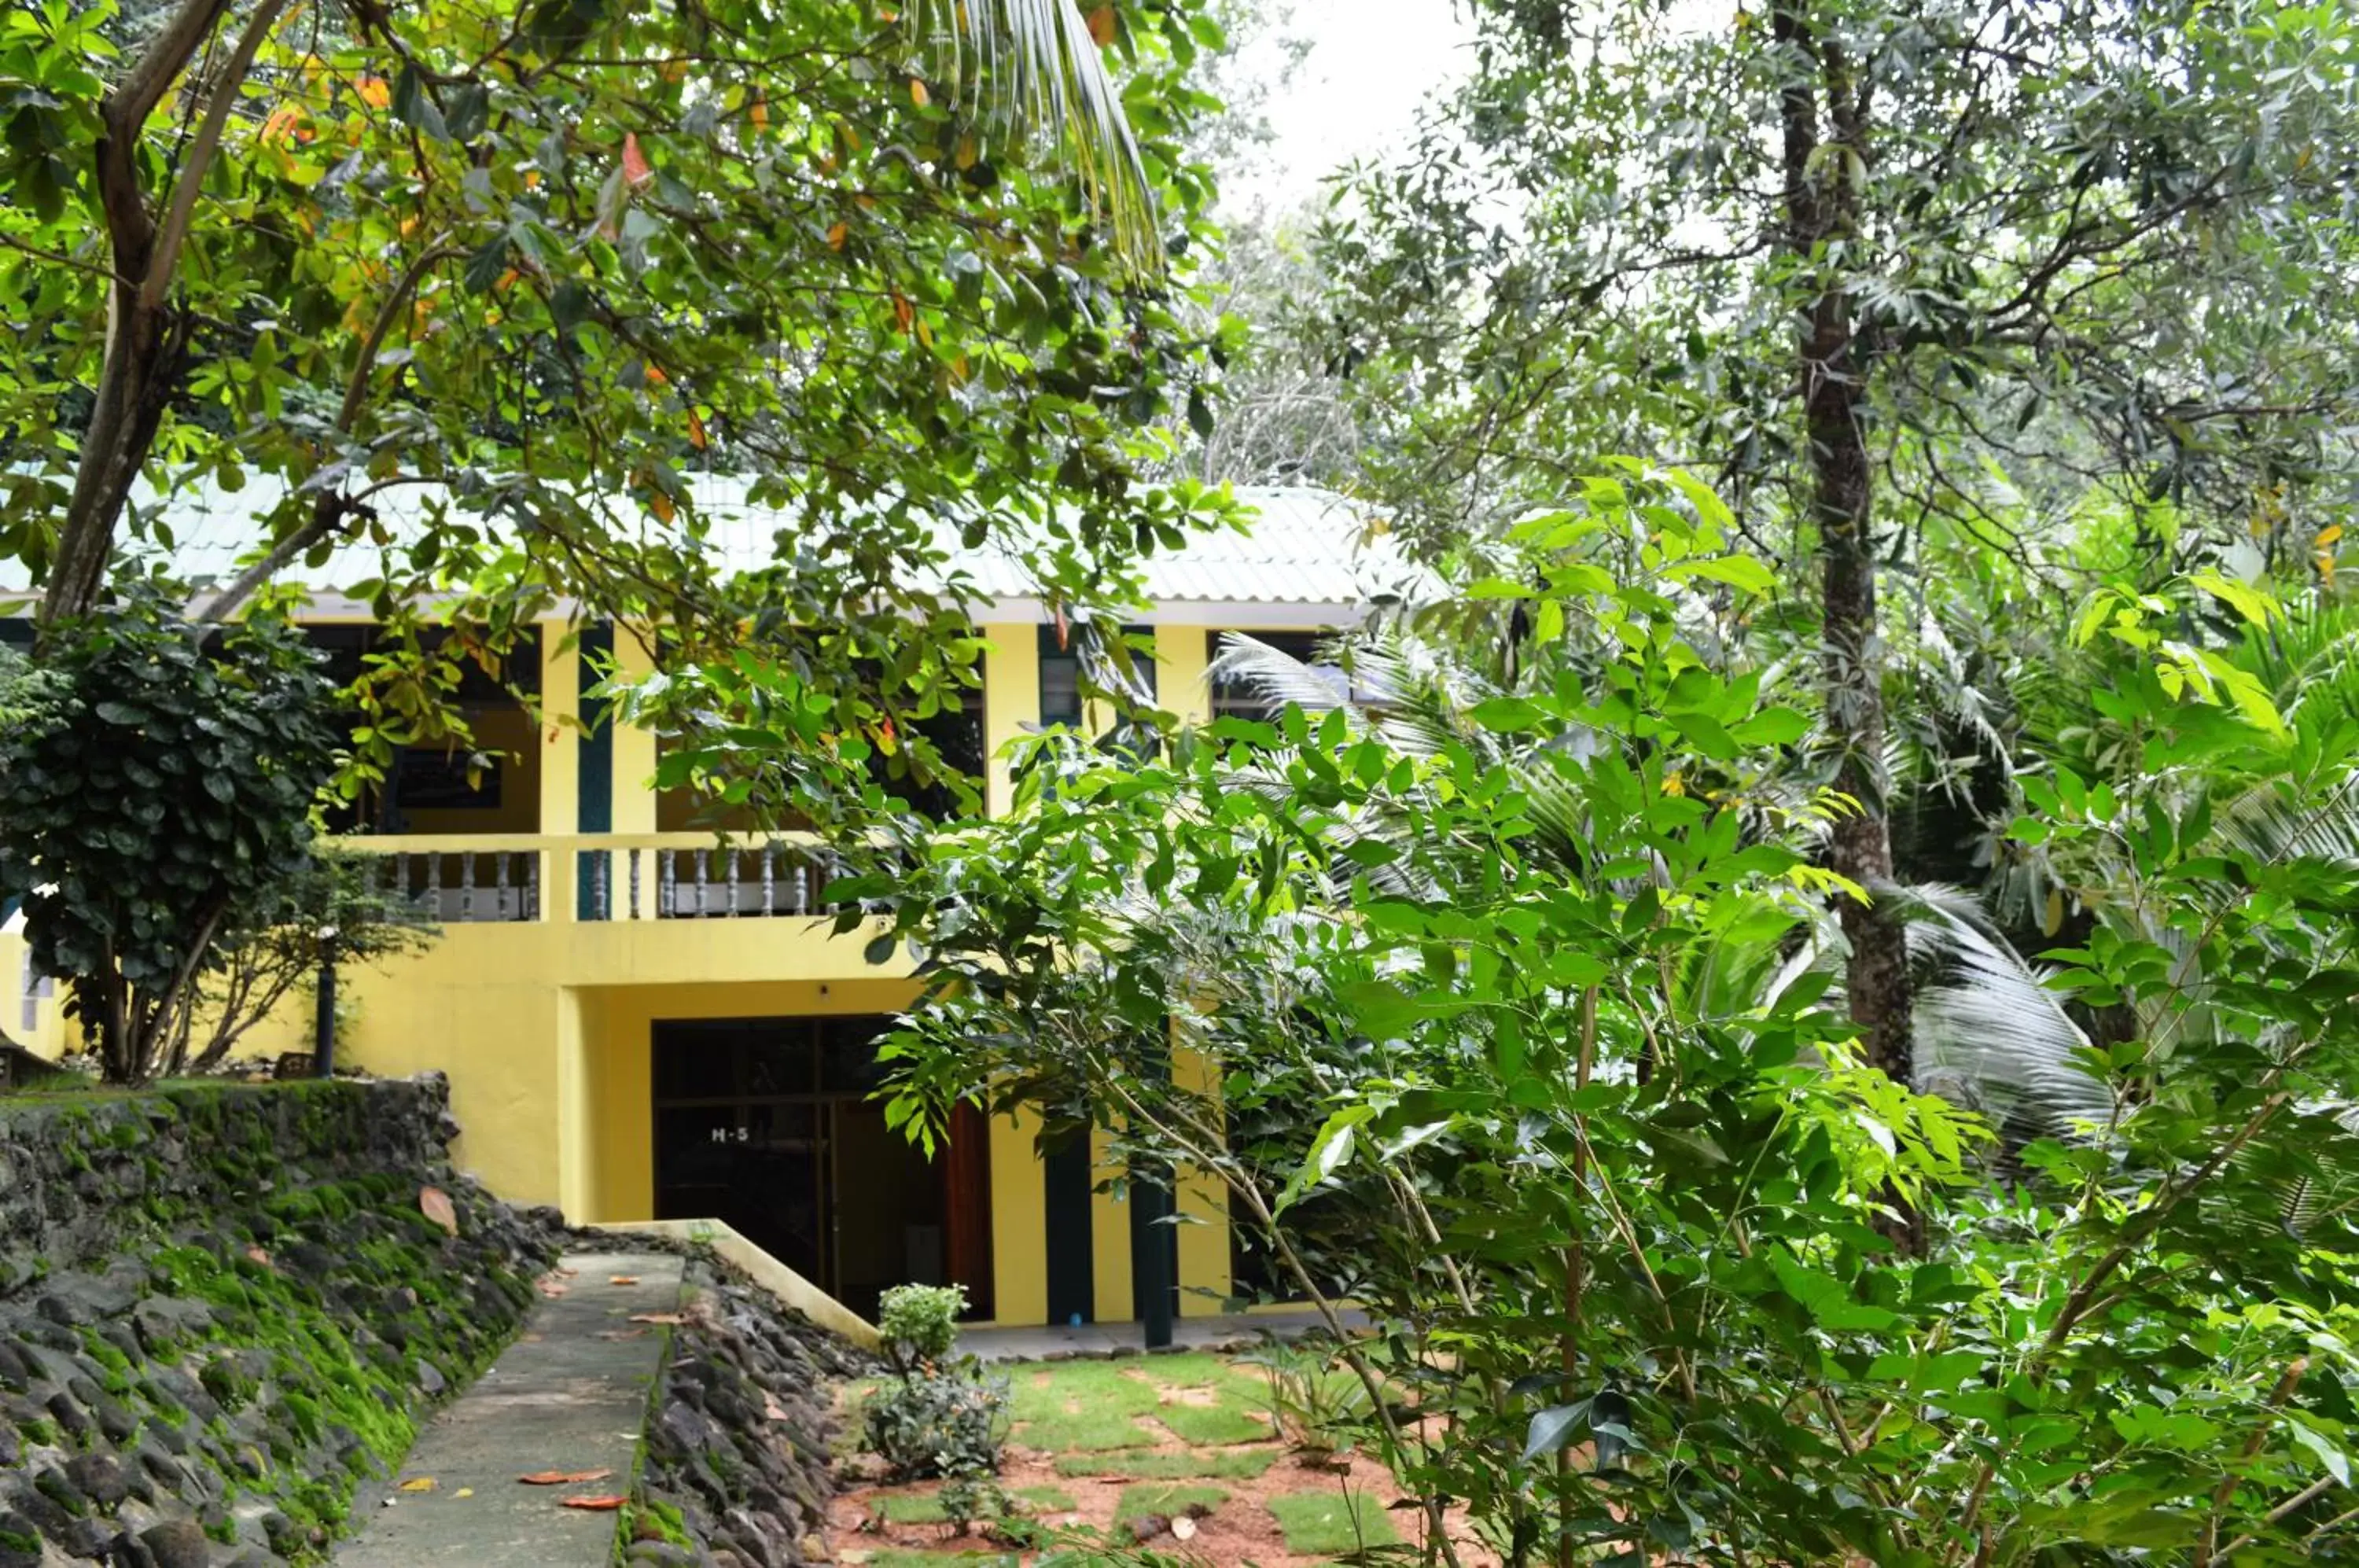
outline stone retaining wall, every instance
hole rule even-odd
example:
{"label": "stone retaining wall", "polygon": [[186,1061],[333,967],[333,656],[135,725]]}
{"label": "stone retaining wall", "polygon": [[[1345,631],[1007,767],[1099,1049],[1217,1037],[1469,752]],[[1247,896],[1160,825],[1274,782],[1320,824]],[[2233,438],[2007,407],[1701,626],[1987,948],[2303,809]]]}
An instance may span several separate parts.
{"label": "stone retaining wall", "polygon": [[621,1534],[625,1568],[801,1568],[832,1561],[822,1538],[832,1481],[832,1389],[836,1381],[873,1370],[872,1358],[709,1257],[691,1265],[690,1299],[650,1401],[642,1469]]}
{"label": "stone retaining wall", "polygon": [[[362,1475],[397,1465],[432,1405],[467,1384],[517,1330],[557,1247],[556,1215],[511,1210],[449,1171],[447,1087],[438,1077],[413,1081],[173,1088],[138,1095],[79,1093],[0,1101],[0,1568],[62,1568],[96,1562],[141,1568],[256,1568],[324,1561]],[[455,1236],[419,1208],[425,1185],[442,1188],[456,1210]]]}

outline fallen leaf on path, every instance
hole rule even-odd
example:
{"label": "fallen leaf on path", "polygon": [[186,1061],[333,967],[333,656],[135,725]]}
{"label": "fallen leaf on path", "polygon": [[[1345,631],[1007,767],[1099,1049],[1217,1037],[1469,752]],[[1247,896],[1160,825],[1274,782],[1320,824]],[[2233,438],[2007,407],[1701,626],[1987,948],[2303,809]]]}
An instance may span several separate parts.
{"label": "fallen leaf on path", "polygon": [[606,1341],[625,1341],[645,1336],[647,1331],[642,1328],[618,1331],[602,1331],[595,1337]]}
{"label": "fallen leaf on path", "polygon": [[677,1312],[651,1312],[631,1314],[627,1321],[635,1323],[673,1325],[682,1325],[688,1321],[684,1315]]}
{"label": "fallen leaf on path", "polygon": [[562,1280],[552,1275],[544,1277],[536,1281],[536,1288],[545,1298],[555,1299],[560,1298],[566,1294],[568,1287]]}
{"label": "fallen leaf on path", "polygon": [[608,1467],[588,1471],[566,1472],[552,1470],[524,1475],[517,1478],[521,1483],[538,1486],[547,1485],[569,1485],[584,1484],[608,1478],[614,1474]]}
{"label": "fallen leaf on path", "polygon": [[459,1228],[455,1206],[448,1194],[438,1187],[425,1186],[419,1191],[418,1202],[421,1212],[428,1219],[440,1225],[451,1236],[458,1236]]}
{"label": "fallen leaf on path", "polygon": [[615,1286],[632,1286],[640,1283],[637,1276],[617,1275],[610,1278],[609,1284]]}
{"label": "fallen leaf on path", "polygon": [[466,1498],[473,1496],[475,1491],[471,1487],[461,1487],[452,1495],[458,1498]]}
{"label": "fallen leaf on path", "polygon": [[619,1495],[603,1495],[599,1496],[571,1497],[561,1499],[561,1507],[593,1511],[614,1511],[622,1508],[626,1499]]}
{"label": "fallen leaf on path", "polygon": [[437,1485],[433,1477],[420,1476],[403,1481],[399,1486],[399,1490],[406,1493],[425,1493],[433,1491]]}

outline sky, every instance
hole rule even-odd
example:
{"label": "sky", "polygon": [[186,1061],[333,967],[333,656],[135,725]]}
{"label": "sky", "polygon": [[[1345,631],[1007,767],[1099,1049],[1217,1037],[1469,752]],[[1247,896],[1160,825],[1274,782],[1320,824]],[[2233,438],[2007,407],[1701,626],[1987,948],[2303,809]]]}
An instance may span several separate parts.
{"label": "sky", "polygon": [[[1266,113],[1277,140],[1252,168],[1228,182],[1223,200],[1290,207],[1317,197],[1324,176],[1354,158],[1392,151],[1406,144],[1420,104],[1433,91],[1463,76],[1472,28],[1449,0],[1257,0],[1280,17],[1268,32],[1308,39],[1310,52],[1284,83],[1274,82]],[[1275,37],[1266,36],[1248,45],[1239,64],[1264,81],[1277,76],[1282,57]]]}

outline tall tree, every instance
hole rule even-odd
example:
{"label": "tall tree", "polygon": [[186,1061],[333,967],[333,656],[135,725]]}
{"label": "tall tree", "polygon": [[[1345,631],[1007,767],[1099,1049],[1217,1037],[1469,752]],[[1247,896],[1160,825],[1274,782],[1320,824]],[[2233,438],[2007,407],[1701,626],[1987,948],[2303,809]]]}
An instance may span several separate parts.
{"label": "tall tree", "polygon": [[[702,582],[703,534],[688,474],[733,469],[799,514],[788,548],[799,609],[904,601],[941,516],[982,534],[1033,518],[1021,541],[1078,593],[1106,539],[1133,539],[1127,429],[1155,413],[1183,352],[1172,326],[1163,244],[1195,233],[1210,182],[1176,150],[1201,102],[1183,80],[1210,30],[1188,0],[1098,5],[915,3],[895,16],[842,0],[699,0],[675,8],[556,0],[520,8],[473,0],[333,7],[273,0],[179,0],[118,53],[106,7],[20,9],[7,24],[21,85],[0,112],[0,288],[21,328],[0,345],[0,437],[9,455],[4,551],[34,565],[49,624],[90,611],[120,550],[152,541],[135,485],[266,477],[251,561],[194,611],[222,617],[291,561],[346,540],[386,546],[386,604],[453,583],[529,603],[570,595],[620,611]],[[1091,502],[1086,520],[1058,522],[1057,497]]]}
{"label": "tall tree", "polygon": [[[1816,601],[1822,776],[1860,804],[1826,839],[1826,864],[1872,891],[1890,877],[1879,578],[1897,571],[1919,584],[1929,520],[2021,550],[2023,536],[2101,488],[2202,524],[2152,546],[2180,551],[2248,532],[2282,557],[2306,557],[2344,506],[2359,363],[2350,325],[2359,260],[2345,193],[2359,156],[2359,43],[2344,11],[2266,1],[1782,0],[1727,16],[1633,4],[1487,0],[1472,81],[1435,111],[1412,158],[1360,175],[1355,201],[1324,234],[1327,363],[1362,387],[1375,481],[1441,546],[1562,495],[1600,452],[1639,450],[1717,470],[1748,531]],[[1853,1012],[1879,1064],[1908,1071],[1901,937],[1882,908],[1848,909]]]}

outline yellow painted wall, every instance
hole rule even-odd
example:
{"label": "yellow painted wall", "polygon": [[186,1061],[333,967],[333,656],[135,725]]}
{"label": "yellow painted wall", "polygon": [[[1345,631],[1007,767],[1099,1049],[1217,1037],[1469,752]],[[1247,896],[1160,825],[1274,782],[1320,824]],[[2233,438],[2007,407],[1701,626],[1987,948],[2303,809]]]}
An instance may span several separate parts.
{"label": "yellow painted wall", "polygon": [[74,1032],[62,1013],[63,982],[50,982],[47,997],[39,996],[40,983],[27,966],[27,946],[20,931],[0,932],[0,1037],[52,1062],[63,1054]]}
{"label": "yellow painted wall", "polygon": [[1093,1181],[1101,1186],[1092,1196],[1093,1315],[1098,1322],[1124,1322],[1135,1318],[1128,1193],[1118,1198],[1102,1185],[1121,1173],[1122,1167],[1110,1157],[1104,1132],[1092,1132]]}
{"label": "yellow painted wall", "polygon": [[539,792],[538,821],[550,833],[576,831],[580,778],[580,705],[581,659],[569,628],[553,625],[543,628],[540,690],[542,709],[537,744]]}
{"label": "yellow painted wall", "polygon": [[[454,1158],[512,1201],[560,1203],[575,1221],[628,1221],[651,1215],[654,1192],[650,1031],[653,1019],[894,1011],[915,992],[905,971],[871,968],[861,954],[868,931],[831,938],[825,922],[795,919],[572,922],[571,851],[543,855],[541,922],[449,926],[431,949],[379,971],[346,969],[342,990],[352,1015],[342,1059],[381,1074],[447,1072],[462,1131]],[[1002,1116],[990,1124],[996,1320],[1036,1323],[1046,1319],[1045,1194],[1031,1119]],[[578,657],[554,626],[544,638],[539,733],[522,739],[533,757],[532,808],[551,833],[573,830],[579,793]],[[1002,748],[1038,716],[1038,628],[1029,623],[987,624],[984,704],[990,809],[1006,811],[1012,794]],[[1231,1288],[1224,1195],[1208,1178],[1182,1180],[1180,1211],[1201,1222],[1179,1228],[1182,1312],[1215,1312]],[[1101,1192],[1093,1200],[1093,1302],[1102,1321],[1133,1316],[1128,1203]],[[656,829],[655,736],[619,727],[613,749],[614,832],[642,834]],[[1203,627],[1157,627],[1157,679],[1162,704],[1192,719],[1205,716]],[[0,1030],[50,1055],[64,1042],[55,1000],[44,1004],[30,1040],[19,1027],[22,938],[0,934]],[[242,1055],[263,1058],[311,1047],[310,998],[299,995],[246,1039]],[[627,635],[617,637],[618,659],[626,674],[650,669],[647,649]],[[1183,1076],[1203,1067],[1183,1054],[1174,1065]]]}
{"label": "yellow painted wall", "polygon": [[991,815],[1004,814],[1013,804],[1013,786],[1004,748],[1024,733],[1025,726],[1037,722],[1038,711],[1038,627],[1032,623],[991,623],[979,628],[986,642],[984,691],[986,765],[986,804]]}
{"label": "yellow painted wall", "polygon": [[[1201,1173],[1180,1178],[1175,1203],[1181,1219],[1177,1236],[1178,1268],[1181,1288],[1179,1308],[1182,1316],[1220,1315],[1234,1290],[1226,1190],[1216,1178]],[[1212,1089],[1212,1065],[1201,1052],[1175,1049],[1173,1070],[1176,1083],[1184,1089],[1203,1092]]]}

